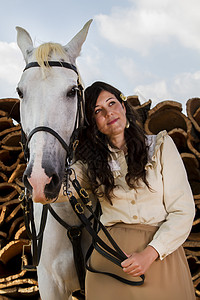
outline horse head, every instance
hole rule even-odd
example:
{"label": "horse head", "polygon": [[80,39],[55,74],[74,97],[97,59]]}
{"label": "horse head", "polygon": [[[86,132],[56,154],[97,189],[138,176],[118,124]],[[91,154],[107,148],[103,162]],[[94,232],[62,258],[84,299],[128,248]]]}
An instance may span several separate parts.
{"label": "horse head", "polygon": [[[24,183],[27,189],[31,190],[33,201],[45,204],[54,201],[58,196],[61,186],[65,170],[65,163],[67,152],[65,145],[69,145],[70,138],[76,126],[78,101],[78,82],[79,78],[76,68],[76,59],[80,53],[82,45],[86,38],[90,24],[92,20],[89,20],[82,29],[68,44],[64,46],[54,43],[45,43],[34,49],[32,40],[28,32],[24,29],[20,27],[16,27],[17,31],[17,42],[26,62],[26,66],[19,82],[17,89],[20,99],[20,111],[21,125],[25,136],[29,140],[27,146],[29,153],[28,163],[23,177]],[[50,128],[51,132],[46,130],[44,131],[40,128]]]}

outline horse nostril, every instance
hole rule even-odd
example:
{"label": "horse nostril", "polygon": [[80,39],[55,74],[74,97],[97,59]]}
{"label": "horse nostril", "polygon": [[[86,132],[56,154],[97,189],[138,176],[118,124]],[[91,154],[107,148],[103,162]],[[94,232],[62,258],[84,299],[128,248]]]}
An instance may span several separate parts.
{"label": "horse nostril", "polygon": [[28,176],[24,174],[23,179],[24,186],[29,190],[31,191],[32,189],[32,187],[28,179]]}
{"label": "horse nostril", "polygon": [[46,198],[51,199],[53,199],[57,197],[59,193],[61,186],[62,181],[61,181],[59,176],[56,174],[52,174],[51,177],[51,181],[47,184],[46,184],[44,192],[45,192],[45,194]]}
{"label": "horse nostril", "polygon": [[57,174],[53,174],[51,177],[51,181],[50,182],[47,186],[51,189],[58,188],[56,187],[60,184],[60,180]]}

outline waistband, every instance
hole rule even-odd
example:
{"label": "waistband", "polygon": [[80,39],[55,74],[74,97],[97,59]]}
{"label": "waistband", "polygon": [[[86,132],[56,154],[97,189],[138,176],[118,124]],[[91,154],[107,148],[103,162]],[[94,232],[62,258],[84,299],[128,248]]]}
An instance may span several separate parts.
{"label": "waistband", "polygon": [[158,230],[159,226],[154,226],[146,224],[130,224],[124,223],[120,222],[122,223],[117,223],[115,224],[110,226],[106,226],[107,229],[116,228],[124,228],[134,230],[141,230],[145,231],[156,232]]}

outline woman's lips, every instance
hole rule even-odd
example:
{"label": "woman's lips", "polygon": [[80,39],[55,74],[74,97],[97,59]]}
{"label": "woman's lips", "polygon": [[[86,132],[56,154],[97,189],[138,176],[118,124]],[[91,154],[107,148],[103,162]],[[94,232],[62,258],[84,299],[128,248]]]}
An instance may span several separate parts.
{"label": "woman's lips", "polygon": [[117,117],[116,119],[114,119],[107,123],[107,125],[111,125],[115,123],[118,119]]}

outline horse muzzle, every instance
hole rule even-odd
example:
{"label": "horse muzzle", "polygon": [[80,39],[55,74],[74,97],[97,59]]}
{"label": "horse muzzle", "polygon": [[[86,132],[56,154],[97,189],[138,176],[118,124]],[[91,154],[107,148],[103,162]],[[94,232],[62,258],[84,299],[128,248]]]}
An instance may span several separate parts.
{"label": "horse muzzle", "polygon": [[32,198],[34,202],[38,202],[44,204],[50,203],[52,202],[57,198],[60,191],[61,186],[62,182],[63,174],[61,175],[55,172],[55,168],[51,166],[50,166],[43,168],[37,168],[33,163],[29,163],[24,173],[23,178],[24,184],[27,189],[32,193]]}

